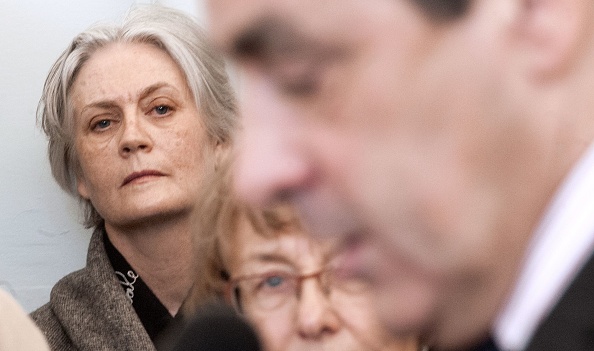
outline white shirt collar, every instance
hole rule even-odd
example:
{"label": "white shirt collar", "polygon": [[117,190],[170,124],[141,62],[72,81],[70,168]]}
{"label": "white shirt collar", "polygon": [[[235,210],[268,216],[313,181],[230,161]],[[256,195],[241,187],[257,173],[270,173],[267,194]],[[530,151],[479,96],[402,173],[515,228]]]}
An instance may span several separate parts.
{"label": "white shirt collar", "polygon": [[593,143],[563,183],[534,234],[515,288],[494,325],[494,337],[501,350],[521,350],[525,348],[539,324],[548,314],[594,250],[594,145]]}

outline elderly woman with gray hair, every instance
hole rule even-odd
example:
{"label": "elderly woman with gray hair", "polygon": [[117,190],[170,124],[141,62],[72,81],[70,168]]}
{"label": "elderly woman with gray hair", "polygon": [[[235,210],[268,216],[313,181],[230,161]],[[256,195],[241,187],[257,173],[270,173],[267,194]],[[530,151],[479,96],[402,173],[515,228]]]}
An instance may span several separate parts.
{"label": "elderly woman with gray hair", "polygon": [[42,127],[49,139],[49,157],[53,175],[62,188],[80,199],[85,215],[85,225],[94,229],[89,248],[86,267],[63,278],[53,287],[49,302],[31,314],[45,335],[53,350],[152,350],[157,336],[175,316],[193,284],[195,275],[192,239],[200,229],[196,226],[197,202],[204,178],[214,171],[231,144],[236,121],[235,105],[222,58],[209,45],[203,32],[192,19],[178,11],[154,5],[133,8],[121,24],[97,25],[78,35],[53,65],[45,84],[38,112]]}

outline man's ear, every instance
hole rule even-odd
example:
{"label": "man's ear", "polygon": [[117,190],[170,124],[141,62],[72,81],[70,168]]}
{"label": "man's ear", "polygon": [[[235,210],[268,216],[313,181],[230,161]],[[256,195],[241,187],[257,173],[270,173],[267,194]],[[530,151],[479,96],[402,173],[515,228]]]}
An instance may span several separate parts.
{"label": "man's ear", "polygon": [[588,39],[583,34],[587,32],[585,27],[590,25],[594,2],[590,0],[520,0],[521,5],[518,28],[529,61],[530,69],[536,78],[549,78],[563,75],[571,66],[583,45],[583,41]]}
{"label": "man's ear", "polygon": [[214,163],[215,171],[219,170],[221,166],[225,161],[227,157],[229,157],[231,146],[229,142],[218,141],[215,143],[214,150]]}

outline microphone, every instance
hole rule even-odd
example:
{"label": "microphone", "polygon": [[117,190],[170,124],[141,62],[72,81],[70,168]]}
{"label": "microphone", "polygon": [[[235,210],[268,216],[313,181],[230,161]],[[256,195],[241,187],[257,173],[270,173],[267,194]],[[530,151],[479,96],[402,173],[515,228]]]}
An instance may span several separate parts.
{"label": "microphone", "polygon": [[237,315],[235,311],[227,305],[219,303],[204,306],[198,310],[196,314],[191,318],[174,342],[173,351],[217,351],[221,350],[230,351],[261,351],[260,342],[256,333],[242,317]]}

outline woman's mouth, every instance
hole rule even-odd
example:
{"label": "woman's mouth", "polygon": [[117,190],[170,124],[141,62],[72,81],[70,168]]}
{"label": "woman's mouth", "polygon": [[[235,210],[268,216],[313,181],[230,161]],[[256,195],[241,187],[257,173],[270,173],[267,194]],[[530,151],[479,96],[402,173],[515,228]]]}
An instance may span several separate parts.
{"label": "woman's mouth", "polygon": [[122,183],[122,187],[134,182],[135,183],[140,181],[149,177],[159,177],[164,176],[164,174],[158,171],[154,170],[145,170],[138,172],[134,172],[130,174],[126,177]]}

